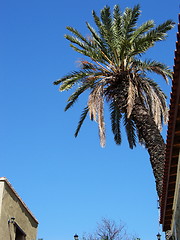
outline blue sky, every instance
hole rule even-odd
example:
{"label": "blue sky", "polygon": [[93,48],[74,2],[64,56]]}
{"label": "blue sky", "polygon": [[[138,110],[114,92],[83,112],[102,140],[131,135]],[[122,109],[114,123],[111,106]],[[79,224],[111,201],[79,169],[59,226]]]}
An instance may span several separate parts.
{"label": "blue sky", "polygon": [[[0,136],[0,143],[1,149],[0,154],[1,164],[0,175],[8,178],[11,183],[39,221],[38,237],[47,240],[72,240],[75,233],[81,236],[85,232],[93,232],[97,223],[104,217],[124,222],[130,234],[138,236],[143,240],[149,240],[156,239],[158,228],[157,198],[155,190],[155,186],[147,152],[141,146],[131,151],[128,147],[126,137],[120,147],[115,145],[108,121],[107,123],[107,144],[105,149],[100,148],[96,124],[87,119],[77,139],[73,135],[82,109],[86,101],[85,97],[80,100],[74,108],[65,113],[64,108],[69,93],[59,93],[57,87],[51,83],[77,67],[76,60],[81,57],[70,48],[68,43],[63,36],[68,31],[64,28],[69,25],[79,29],[83,34],[88,34],[85,25],[85,20],[93,24],[91,13],[93,8],[97,13],[106,5],[113,6],[118,3],[123,10],[126,6],[131,7],[140,2],[142,13],[139,23],[153,18],[158,25],[167,19],[172,19],[177,23],[178,19],[179,5],[179,0],[167,1],[150,1],[142,0],[137,2],[130,0],[123,1],[105,0],[77,1],[39,0],[1,0],[0,19],[0,29],[1,33],[0,44],[0,91],[1,113]],[[164,42],[158,43],[155,48],[148,52],[148,57],[161,61],[172,67],[173,63],[177,26],[169,32],[169,38]],[[169,98],[171,85],[166,86],[162,79],[156,78]],[[164,137],[167,131],[163,131]]]}

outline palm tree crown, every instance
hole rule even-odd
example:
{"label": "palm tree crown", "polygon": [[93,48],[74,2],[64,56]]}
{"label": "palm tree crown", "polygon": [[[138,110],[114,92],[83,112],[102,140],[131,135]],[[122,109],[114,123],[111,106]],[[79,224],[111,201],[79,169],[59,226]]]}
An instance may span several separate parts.
{"label": "palm tree crown", "polygon": [[[156,141],[152,139],[147,139],[147,131],[154,137],[158,135],[157,140],[161,142],[161,151],[164,152],[164,142],[159,132],[161,129],[163,122],[167,122],[168,112],[166,102],[166,97],[160,88],[147,74],[152,72],[162,76],[167,83],[172,76],[172,72],[166,65],[154,60],[142,60],[141,56],[157,42],[166,39],[168,31],[175,25],[170,19],[160,25],[156,26],[153,20],[148,21],[137,27],[137,22],[140,15],[140,6],[137,5],[132,8],[126,8],[124,12],[121,12],[119,6],[116,4],[111,15],[110,7],[106,6],[101,11],[99,18],[94,11],[92,13],[96,27],[96,30],[88,23],[86,23],[87,27],[90,32],[90,37],[84,37],[77,29],[70,27],[66,28],[72,33],[64,37],[71,42],[70,46],[76,51],[85,56],[85,59],[80,61],[80,70],[71,72],[53,83],[56,85],[61,84],[60,91],[70,90],[76,84],[77,88],[73,94],[69,97],[65,110],[70,108],[84,91],[90,90],[89,97],[86,105],[82,112],[75,134],[76,137],[89,111],[91,120],[97,121],[99,129],[99,133],[101,146],[105,146],[104,102],[106,101],[109,105],[111,120],[112,131],[114,135],[114,139],[117,144],[121,144],[121,134],[120,123],[122,118],[125,127],[130,148],[136,147],[136,138],[138,137],[139,142],[147,148],[151,158],[158,158],[153,156],[155,149]],[[162,178],[162,169],[157,171],[157,160],[151,160],[154,173],[157,182],[161,181],[157,178]],[[161,192],[161,186],[157,188],[159,196]],[[161,158],[161,168],[164,162]],[[154,145],[150,147],[152,140]]]}

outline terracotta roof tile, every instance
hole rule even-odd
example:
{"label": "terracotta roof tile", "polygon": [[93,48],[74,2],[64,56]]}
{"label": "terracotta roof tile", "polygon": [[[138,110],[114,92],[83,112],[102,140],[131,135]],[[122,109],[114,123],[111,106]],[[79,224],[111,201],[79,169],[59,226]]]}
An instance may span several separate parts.
{"label": "terracotta roof tile", "polygon": [[[172,211],[173,201],[169,199],[174,197],[175,186],[174,182],[176,179],[177,172],[178,156],[177,151],[174,144],[175,143],[175,136],[177,137],[176,125],[177,121],[177,116],[180,112],[180,14],[179,16],[179,20],[177,38],[175,54],[174,63],[174,70],[172,84],[172,89],[170,103],[169,119],[168,126],[167,135],[166,148],[165,167],[164,172],[163,187],[163,191],[160,203],[161,207],[161,217],[160,221],[163,225],[163,231],[169,230],[171,225],[172,216],[173,212]],[[172,157],[177,158],[176,160],[172,161]],[[178,151],[179,153],[180,148],[179,146]],[[172,163],[173,161],[173,165],[172,167]],[[168,206],[167,208],[167,204],[168,202]]]}

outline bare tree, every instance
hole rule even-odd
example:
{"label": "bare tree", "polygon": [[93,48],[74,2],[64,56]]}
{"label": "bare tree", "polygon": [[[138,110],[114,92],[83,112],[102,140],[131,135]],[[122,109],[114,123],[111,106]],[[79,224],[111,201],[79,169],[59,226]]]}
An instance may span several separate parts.
{"label": "bare tree", "polygon": [[129,240],[131,239],[132,240],[136,238],[130,237],[128,236],[126,232],[125,225],[121,222],[118,224],[113,220],[108,219],[104,218],[103,218],[100,223],[98,223],[96,231],[92,234],[85,235],[83,238],[83,240]]}

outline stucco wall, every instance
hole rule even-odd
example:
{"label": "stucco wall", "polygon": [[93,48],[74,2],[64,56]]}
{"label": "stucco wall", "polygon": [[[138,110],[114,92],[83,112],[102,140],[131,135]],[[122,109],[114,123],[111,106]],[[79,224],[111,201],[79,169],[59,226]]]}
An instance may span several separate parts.
{"label": "stucco wall", "polygon": [[[0,192],[3,196],[0,195],[1,198],[2,196],[2,202],[0,212],[0,240],[14,240],[15,238],[15,226],[12,222],[8,224],[8,220],[13,217],[15,217],[15,221],[18,225],[26,234],[26,240],[34,240],[36,239],[37,227],[37,223],[33,218],[29,212],[23,205],[19,199],[8,185],[6,182],[0,182]],[[3,189],[3,194],[2,191],[2,187]],[[4,184],[4,186],[1,185]]]}
{"label": "stucco wall", "polygon": [[179,195],[176,208],[175,217],[175,221],[174,232],[174,236],[175,236],[177,240],[180,239],[180,187],[179,190]]}
{"label": "stucco wall", "polygon": [[174,198],[173,208],[173,212],[172,227],[173,237],[174,235],[175,239],[180,239],[180,155],[179,153],[178,166],[176,181],[176,186]]}
{"label": "stucco wall", "polygon": [[[0,220],[1,220],[1,213],[2,203],[2,199],[4,186],[4,182],[0,182]],[[1,222],[1,221],[0,221],[0,222]]]}

